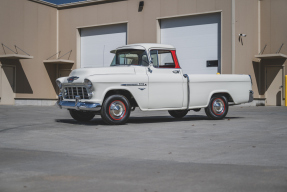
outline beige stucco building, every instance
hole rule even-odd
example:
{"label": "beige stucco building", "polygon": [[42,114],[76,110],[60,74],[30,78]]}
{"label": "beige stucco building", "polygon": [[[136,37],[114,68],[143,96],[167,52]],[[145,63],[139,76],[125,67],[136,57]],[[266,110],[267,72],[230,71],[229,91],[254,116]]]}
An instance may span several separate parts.
{"label": "beige stucco building", "polygon": [[[284,78],[286,71],[284,65],[287,56],[287,25],[283,24],[287,21],[287,0],[144,0],[143,7],[139,7],[140,0],[104,0],[86,1],[61,5],[57,6],[40,0],[0,0],[0,42],[2,46],[0,50],[0,95],[1,99],[0,104],[19,105],[50,105],[55,103],[58,91],[54,80],[60,76],[65,76],[73,69],[82,67],[105,66],[110,62],[109,50],[120,44],[145,43],[163,43],[172,44],[177,48],[177,52],[181,66],[191,73],[214,73],[219,72],[223,74],[251,74],[255,99],[254,104],[277,105],[282,105],[285,98],[284,89]],[[213,62],[214,66],[208,66],[209,61]]]}

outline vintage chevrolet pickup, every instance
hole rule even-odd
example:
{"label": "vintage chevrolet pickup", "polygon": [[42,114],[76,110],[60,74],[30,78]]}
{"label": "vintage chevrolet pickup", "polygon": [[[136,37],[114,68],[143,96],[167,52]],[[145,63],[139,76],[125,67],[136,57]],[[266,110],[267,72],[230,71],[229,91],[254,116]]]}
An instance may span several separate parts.
{"label": "vintage chevrolet pickup", "polygon": [[71,116],[78,121],[88,121],[94,118],[95,114],[100,114],[105,123],[113,125],[123,124],[127,122],[131,112],[137,107],[144,111],[167,110],[171,116],[178,118],[182,118],[191,110],[198,111],[202,108],[205,108],[205,112],[208,117],[216,120],[224,118],[228,111],[228,106],[238,104],[250,102],[253,100],[252,82],[249,75],[231,75],[183,74],[176,55],[176,50],[173,46],[160,44],[134,44],[123,46],[111,51],[115,55],[110,67],[96,68],[86,68],[76,69],[72,71],[69,77],[61,77],[56,80],[57,84],[60,88],[60,92],[57,103],[60,108],[64,108],[69,110]]}

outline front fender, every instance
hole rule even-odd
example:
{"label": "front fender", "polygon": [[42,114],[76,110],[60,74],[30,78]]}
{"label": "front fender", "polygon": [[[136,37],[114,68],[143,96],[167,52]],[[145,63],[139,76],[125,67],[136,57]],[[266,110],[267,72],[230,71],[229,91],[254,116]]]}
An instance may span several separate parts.
{"label": "front fender", "polygon": [[146,75],[96,75],[87,77],[93,84],[93,99],[98,102],[102,104],[106,95],[109,91],[116,90],[124,90],[130,92],[138,104],[141,110],[142,109],[146,109],[148,105],[148,79]]}
{"label": "front fender", "polygon": [[113,91],[126,91],[130,93],[133,98],[134,98],[138,105],[140,109],[146,109],[148,105],[148,97],[147,97],[140,93],[141,90],[139,88],[138,90],[135,88],[119,86],[114,86],[116,87],[110,87],[106,89],[103,93],[101,97],[103,102],[104,100],[104,99],[108,93],[108,92]]}

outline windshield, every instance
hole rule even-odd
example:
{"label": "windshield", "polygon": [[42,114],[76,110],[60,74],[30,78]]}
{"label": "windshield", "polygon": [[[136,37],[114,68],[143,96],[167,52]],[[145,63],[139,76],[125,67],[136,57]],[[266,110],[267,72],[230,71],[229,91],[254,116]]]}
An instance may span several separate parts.
{"label": "windshield", "polygon": [[122,65],[137,65],[148,66],[149,64],[146,52],[145,50],[127,49],[123,50],[117,50],[113,60],[111,64],[111,66]]}

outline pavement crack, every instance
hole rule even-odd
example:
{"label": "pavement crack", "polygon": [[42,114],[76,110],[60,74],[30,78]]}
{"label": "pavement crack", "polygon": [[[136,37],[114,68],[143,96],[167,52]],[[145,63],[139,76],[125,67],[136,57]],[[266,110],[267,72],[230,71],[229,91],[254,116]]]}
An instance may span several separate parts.
{"label": "pavement crack", "polygon": [[15,129],[17,129],[27,127],[32,127],[36,125],[43,125],[52,124],[50,123],[43,123],[45,124],[41,123],[37,123],[39,124],[32,124],[28,125],[20,126],[9,128],[4,129],[0,130],[0,134],[1,133]]}

